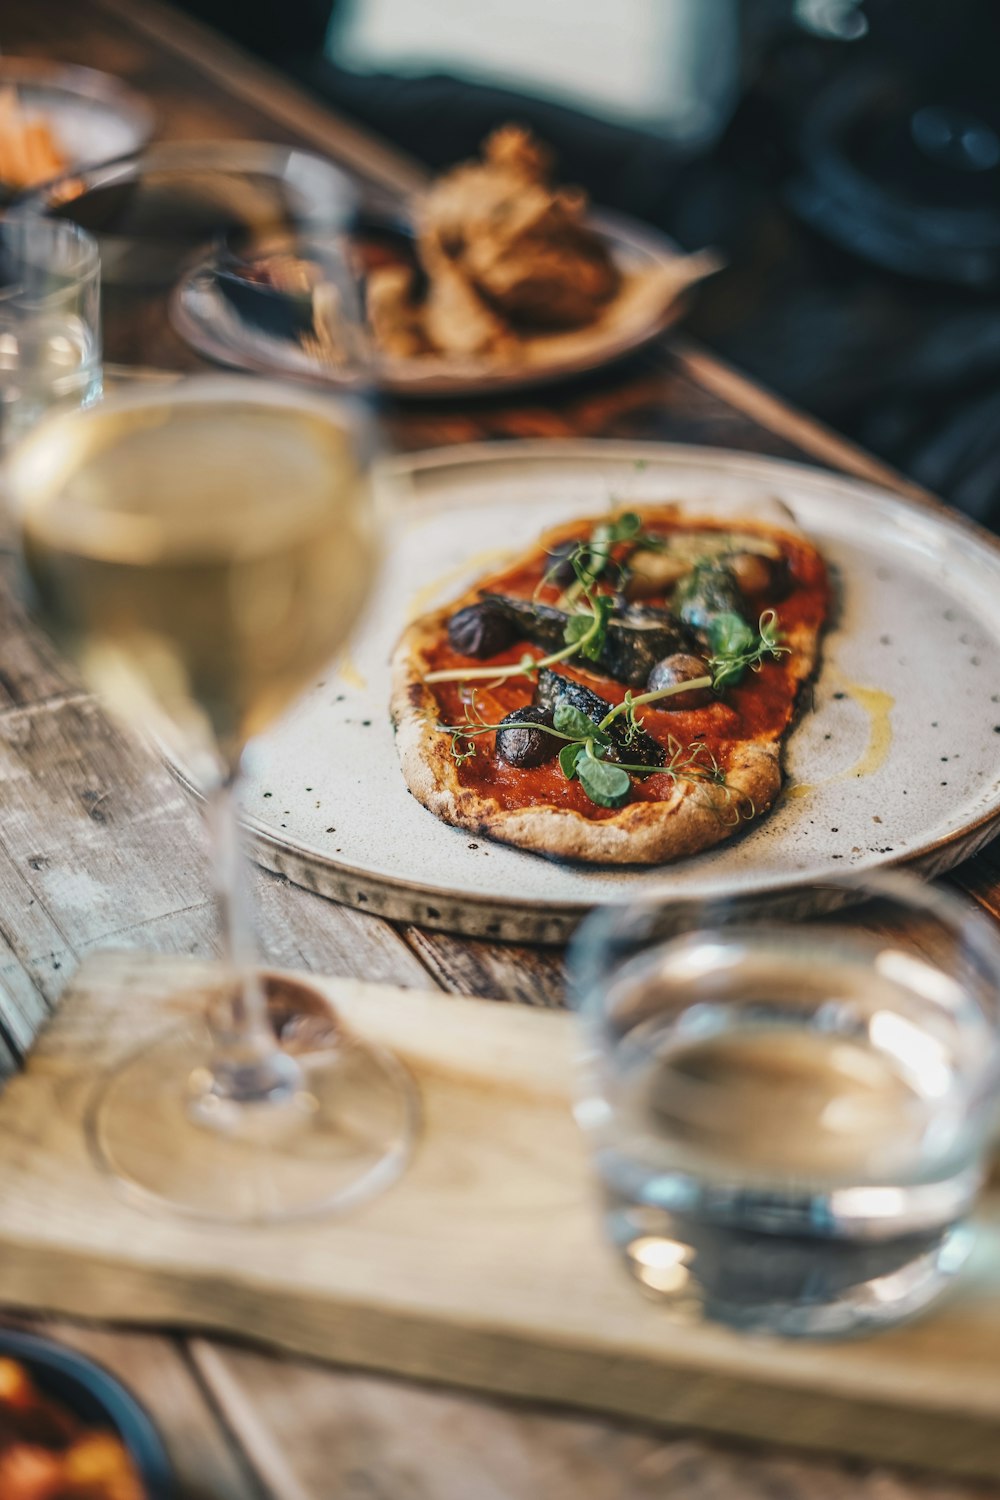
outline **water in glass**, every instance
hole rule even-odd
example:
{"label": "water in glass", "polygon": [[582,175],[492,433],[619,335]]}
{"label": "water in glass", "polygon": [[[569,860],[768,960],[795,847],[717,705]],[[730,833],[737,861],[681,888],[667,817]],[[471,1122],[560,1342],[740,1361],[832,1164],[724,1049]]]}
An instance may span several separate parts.
{"label": "water in glass", "polygon": [[984,1175],[984,1063],[996,1056],[993,1018],[959,980],[912,950],[856,930],[839,929],[819,948],[812,931],[736,925],[678,935],[640,950],[609,974],[598,1019],[592,1013],[585,1083],[578,1109],[603,1187],[608,1232],[643,1289],[683,1310],[736,1325],[792,1333],[838,1333],[893,1320],[924,1305],[965,1259],[972,1239],[964,1222]]}

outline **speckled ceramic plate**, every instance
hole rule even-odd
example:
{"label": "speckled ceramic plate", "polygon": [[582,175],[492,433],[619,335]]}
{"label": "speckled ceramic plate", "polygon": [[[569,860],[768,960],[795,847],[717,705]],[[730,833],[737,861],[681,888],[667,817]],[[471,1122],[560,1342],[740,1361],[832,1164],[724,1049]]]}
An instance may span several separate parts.
{"label": "speckled ceramic plate", "polygon": [[[713,256],[681,258],[672,242],[641,225],[615,215],[593,215],[592,225],[604,236],[625,279],[623,290],[592,327],[528,340],[518,359],[429,355],[408,359],[381,357],[376,366],[376,384],[397,396],[442,397],[481,395],[545,384],[589,371],[630,354],[652,341],[680,317],[687,287],[722,265]],[[257,373],[288,375],[336,387],[352,387],[357,375],[325,364],[293,338],[281,338],[242,318],[222,291],[216,278],[218,255],[212,251],[190,268],[172,295],[170,317],[180,335],[200,353],[224,365]]]}
{"label": "speckled ceramic plate", "polygon": [[[381,914],[477,936],[559,942],[591,906],[650,887],[691,895],[787,887],[810,878],[910,861],[929,873],[947,868],[985,842],[1000,820],[1000,545],[943,510],[922,507],[843,476],[741,453],[644,444],[544,442],[457,448],[393,464],[384,475],[398,502],[389,554],[379,590],[350,654],[259,746],[245,792],[245,812],[260,862],[321,893]],[[409,796],[400,774],[387,715],[388,657],[407,616],[457,594],[476,573],[499,561],[498,548],[520,549],[551,523],[620,503],[669,500],[729,502],[752,516],[758,501],[775,497],[785,502],[832,566],[838,598],[812,700],[786,746],[787,788],[772,812],[738,838],[676,865],[630,870],[562,865],[443,825]]]}

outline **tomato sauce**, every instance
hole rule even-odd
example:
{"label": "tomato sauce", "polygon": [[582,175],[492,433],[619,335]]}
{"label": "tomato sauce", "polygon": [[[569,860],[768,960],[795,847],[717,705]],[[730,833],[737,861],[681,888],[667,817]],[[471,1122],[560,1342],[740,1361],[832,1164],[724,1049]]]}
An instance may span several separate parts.
{"label": "tomato sauce", "polygon": [[[765,660],[758,671],[747,671],[742,681],[702,708],[683,710],[653,705],[636,710],[644,730],[666,747],[668,761],[676,744],[684,757],[691,745],[705,745],[696,762],[705,769],[727,769],[735,744],[749,739],[774,740],[783,733],[794,713],[799,684],[789,657]],[[495,735],[484,734],[461,746],[476,745],[476,753],[456,766],[460,785],[495,800],[506,809],[543,805],[570,809],[596,822],[615,816],[616,809],[599,807],[589,799],[577,780],[566,780],[557,758],[537,768],[515,768],[494,754]],[[754,614],[773,607],[783,635],[800,625],[819,631],[829,607],[829,588],[824,562],[814,547],[793,537],[771,538],[780,541],[792,583],[786,595],[772,604],[766,596],[746,609],[747,618],[755,625]],[[441,723],[456,726],[465,724],[468,689],[475,689],[475,715],[491,725],[533,701],[536,681],[520,675],[497,685],[487,681],[431,683],[439,707]],[[552,559],[541,546],[531,559],[482,580],[476,589],[555,603],[562,592],[558,586],[540,583]],[[430,671],[515,664],[528,654],[538,661],[547,653],[535,646],[521,642],[482,663],[453,651],[444,633],[427,658]],[[624,700],[627,685],[564,660],[552,670],[582,683],[614,706]],[[675,779],[661,772],[634,778],[629,802],[667,800],[673,792]],[[565,539],[587,540],[594,523],[575,523],[545,537],[548,548]],[[690,526],[659,519],[645,511],[644,530],[654,534],[691,531]],[[642,601],[652,607],[665,607],[669,597],[662,595]],[[697,525],[698,532],[734,529],[705,522]],[[611,555],[622,557],[628,549],[619,544]],[[739,533],[749,536],[753,528],[743,525]]]}

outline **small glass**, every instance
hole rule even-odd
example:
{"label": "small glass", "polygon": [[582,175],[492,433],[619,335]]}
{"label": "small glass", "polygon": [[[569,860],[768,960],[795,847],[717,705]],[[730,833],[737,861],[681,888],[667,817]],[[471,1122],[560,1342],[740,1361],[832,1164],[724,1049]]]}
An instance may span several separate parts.
{"label": "small glass", "polygon": [[577,1110],[603,1189],[606,1230],[641,1288],[682,1316],[786,1335],[841,1335],[888,1325],[928,1305],[965,1260],[972,1242],[967,1218],[987,1171],[1000,1077],[997,1006],[1000,989],[1000,940],[986,919],[954,896],[903,874],[815,884],[781,896],[679,901],[655,897],[597,912],[582,925],[571,946],[571,983],[583,1022],[585,1057]]}
{"label": "small glass", "polygon": [[101,395],[100,259],[97,243],[86,230],[67,222],[10,217],[0,227],[0,453],[54,405],[86,406]]}

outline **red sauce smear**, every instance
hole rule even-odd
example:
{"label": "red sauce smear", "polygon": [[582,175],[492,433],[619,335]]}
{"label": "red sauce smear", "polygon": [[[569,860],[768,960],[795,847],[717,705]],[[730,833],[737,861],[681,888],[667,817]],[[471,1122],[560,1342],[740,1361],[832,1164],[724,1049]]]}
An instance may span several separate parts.
{"label": "red sauce smear", "polygon": [[[654,705],[636,710],[645,731],[666,746],[671,738],[685,748],[698,742],[706,747],[698,762],[727,769],[735,744],[749,739],[774,740],[782,734],[794,714],[798,685],[788,656],[768,660],[711,704],[692,710],[667,709]],[[511,809],[539,805],[569,809],[597,822],[614,816],[617,810],[598,806],[589,799],[577,780],[567,781],[555,759],[537,768],[515,768],[494,754],[495,735],[484,734],[475,738],[476,753],[456,766],[460,784]],[[825,565],[814,547],[795,538],[766,533],[767,540],[780,544],[792,584],[787,594],[773,605],[767,597],[747,607],[746,616],[755,625],[754,614],[774,607],[783,634],[802,624],[818,632],[829,609],[829,589]],[[541,546],[532,558],[482,580],[477,589],[555,604],[562,589],[540,583],[552,559]],[[495,686],[487,680],[473,680],[476,712],[488,723],[497,723],[510,712],[533,702],[535,681],[519,675]],[[444,634],[428,655],[429,671],[518,663],[527,652],[539,661],[546,653],[531,644],[519,643],[483,663],[454,652]],[[582,670],[572,661],[562,661],[552,670],[583,683],[613,706],[624,700],[627,686],[602,674]],[[753,526],[678,522],[676,518],[660,520],[648,510],[643,512],[644,530],[653,534],[718,531],[753,535]],[[438,704],[440,723],[459,726],[467,721],[461,681],[430,684]],[[629,802],[668,800],[675,788],[675,779],[660,772],[634,778]],[[546,536],[547,548],[567,539],[587,540],[593,521],[573,523]],[[667,595],[642,600],[650,607],[666,606]],[[623,556],[629,548],[615,547],[612,555]]]}

